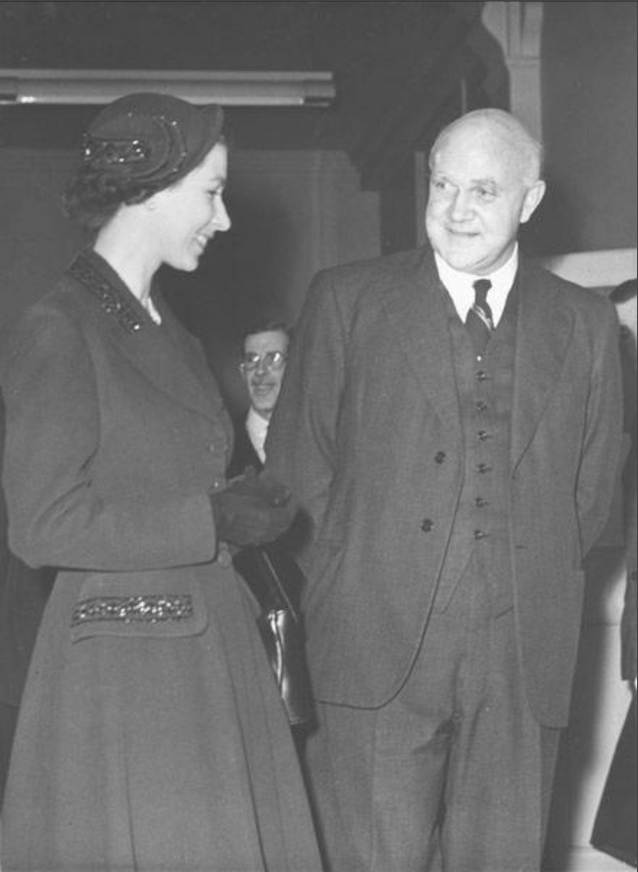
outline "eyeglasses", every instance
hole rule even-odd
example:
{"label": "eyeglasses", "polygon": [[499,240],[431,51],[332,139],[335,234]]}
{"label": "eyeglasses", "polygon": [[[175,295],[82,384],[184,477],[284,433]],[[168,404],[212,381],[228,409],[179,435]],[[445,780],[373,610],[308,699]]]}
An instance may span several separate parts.
{"label": "eyeglasses", "polygon": [[262,355],[255,353],[246,354],[240,364],[241,372],[252,371],[258,368],[260,363],[266,371],[276,370],[280,370],[284,365],[288,357],[282,351],[272,351]]}

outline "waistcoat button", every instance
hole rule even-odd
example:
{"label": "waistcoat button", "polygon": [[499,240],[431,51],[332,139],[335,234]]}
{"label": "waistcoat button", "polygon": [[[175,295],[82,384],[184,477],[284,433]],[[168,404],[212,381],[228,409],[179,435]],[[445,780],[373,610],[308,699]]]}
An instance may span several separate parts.
{"label": "waistcoat button", "polygon": [[444,451],[438,451],[435,456],[434,459],[437,464],[443,464],[445,460],[447,455]]}
{"label": "waistcoat button", "polygon": [[428,533],[432,531],[434,527],[434,523],[431,519],[427,518],[422,521],[421,528],[422,532]]}

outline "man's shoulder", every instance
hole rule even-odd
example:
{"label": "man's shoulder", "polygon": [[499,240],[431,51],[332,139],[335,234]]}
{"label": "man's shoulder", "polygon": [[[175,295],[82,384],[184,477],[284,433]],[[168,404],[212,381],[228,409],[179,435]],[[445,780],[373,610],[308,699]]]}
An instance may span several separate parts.
{"label": "man's shoulder", "polygon": [[530,285],[540,292],[544,292],[552,296],[562,305],[574,311],[589,315],[595,318],[614,309],[614,307],[605,294],[592,288],[586,287],[565,279],[550,271],[536,260],[526,259],[521,264],[526,283]]}
{"label": "man's shoulder", "polygon": [[433,261],[431,250],[426,247],[420,247],[383,256],[350,262],[326,268],[317,273],[317,278],[328,281],[336,285],[345,285],[366,282],[377,282],[408,274],[421,268],[429,261]]}
{"label": "man's shoulder", "polygon": [[324,269],[316,275],[311,285],[308,302],[310,308],[320,304],[322,300],[333,300],[343,317],[349,317],[347,313],[353,314],[363,306],[368,310],[387,305],[389,297],[412,292],[416,288],[425,286],[436,278],[437,274],[431,249],[424,247],[371,259],[348,263]]}

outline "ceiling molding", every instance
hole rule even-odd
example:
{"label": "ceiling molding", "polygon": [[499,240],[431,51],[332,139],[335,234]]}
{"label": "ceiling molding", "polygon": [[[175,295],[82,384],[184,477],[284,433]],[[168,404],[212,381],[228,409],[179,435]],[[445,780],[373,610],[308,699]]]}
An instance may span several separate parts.
{"label": "ceiling molding", "polygon": [[215,71],[96,69],[35,69],[14,68],[0,70],[0,103],[11,105],[104,105],[130,92],[149,91],[168,93],[197,104],[216,103],[233,106],[278,106],[327,107],[333,103],[335,96],[334,78],[331,72],[300,71]]}

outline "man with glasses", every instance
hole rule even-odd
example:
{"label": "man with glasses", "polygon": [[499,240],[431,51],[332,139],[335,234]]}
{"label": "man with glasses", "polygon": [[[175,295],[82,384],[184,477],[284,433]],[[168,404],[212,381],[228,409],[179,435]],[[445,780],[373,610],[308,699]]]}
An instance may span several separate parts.
{"label": "man with glasses", "polygon": [[270,420],[278,399],[284,375],[290,339],[290,329],[281,322],[267,321],[250,329],[243,339],[243,355],[239,366],[247,391],[250,405],[247,416],[235,425],[235,447],[229,470],[229,477],[241,474],[249,465],[261,470],[266,460],[264,447]]}
{"label": "man with glasses", "polygon": [[[312,723],[312,706],[305,660],[305,641],[299,615],[304,579],[291,555],[302,532],[294,523],[285,535],[263,546],[244,549],[234,557],[236,570],[247,580],[263,611],[260,627],[266,638],[266,646],[285,706],[298,752],[302,755],[306,734]],[[279,397],[285,371],[291,332],[282,322],[266,321],[257,324],[244,335],[243,353],[239,368],[245,382],[250,403],[247,415],[235,423],[235,444],[228,472],[228,478],[244,475],[249,468],[262,471],[265,461],[265,444],[269,423]],[[264,572],[266,564],[271,567],[285,595],[272,598],[272,576]],[[274,647],[270,634],[273,630],[273,618],[276,624],[275,637],[278,643]]]}

